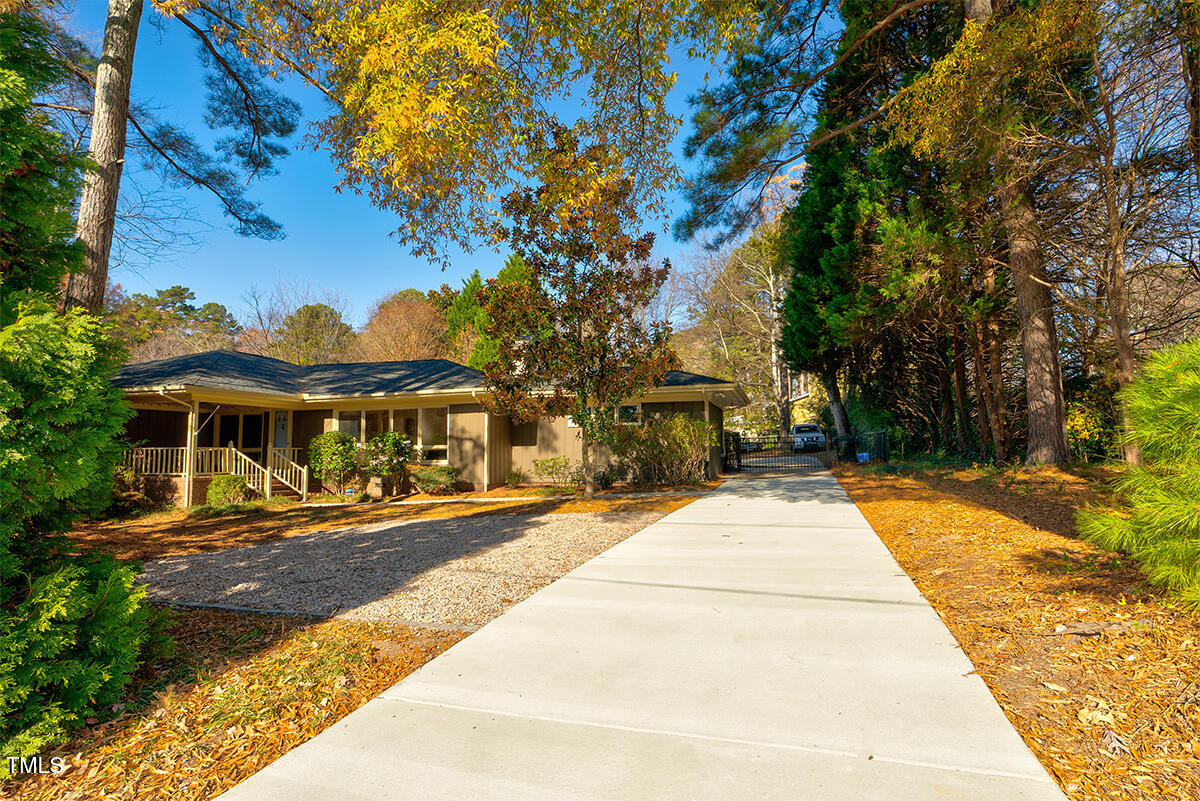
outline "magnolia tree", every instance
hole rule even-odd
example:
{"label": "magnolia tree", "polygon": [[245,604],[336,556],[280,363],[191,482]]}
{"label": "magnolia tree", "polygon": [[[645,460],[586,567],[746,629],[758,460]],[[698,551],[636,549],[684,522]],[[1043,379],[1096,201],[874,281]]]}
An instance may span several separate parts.
{"label": "magnolia tree", "polygon": [[597,147],[581,147],[574,132],[560,127],[540,146],[542,186],[514,191],[505,197],[502,207],[513,223],[504,233],[515,252],[525,260],[529,273],[526,281],[504,284],[491,281],[485,294],[490,323],[488,334],[498,342],[498,354],[484,372],[491,395],[489,409],[525,422],[542,417],[568,415],[581,432],[585,498],[594,495],[594,445],[614,440],[617,405],[658,384],[665,372],[677,363],[669,344],[667,324],[647,322],[643,312],[669,275],[669,264],[650,264],[653,234],[634,237],[623,230],[634,217],[633,185],[610,154]]}

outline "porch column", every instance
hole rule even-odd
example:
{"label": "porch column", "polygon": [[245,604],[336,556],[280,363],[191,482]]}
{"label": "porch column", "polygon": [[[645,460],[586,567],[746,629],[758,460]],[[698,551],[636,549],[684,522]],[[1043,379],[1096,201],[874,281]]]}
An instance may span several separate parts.
{"label": "porch column", "polygon": [[483,486],[483,491],[487,492],[489,488],[490,470],[490,436],[491,418],[492,416],[485,408],[484,413],[484,462],[483,471],[484,475]]}
{"label": "porch column", "polygon": [[[710,407],[708,397],[707,388],[702,388],[702,400],[704,407],[704,419],[708,428],[711,431]],[[706,475],[711,474],[710,478],[715,478],[719,472],[713,465],[713,448],[709,447],[709,454],[706,469]],[[723,436],[719,435],[719,439],[723,441]],[[723,443],[722,445],[722,454],[723,452]]]}
{"label": "porch column", "polygon": [[266,482],[265,494],[268,499],[272,498],[273,470],[273,452],[275,421],[275,416],[278,412],[268,411],[266,415],[266,421],[267,431],[265,437],[259,440],[262,442],[265,440],[265,450],[262,454],[263,460],[266,470]]}
{"label": "porch column", "polygon": [[187,431],[183,478],[184,484],[184,504],[185,508],[193,505],[193,486],[196,469],[196,460],[198,431],[197,430],[199,414],[199,401],[192,400],[188,413]]}

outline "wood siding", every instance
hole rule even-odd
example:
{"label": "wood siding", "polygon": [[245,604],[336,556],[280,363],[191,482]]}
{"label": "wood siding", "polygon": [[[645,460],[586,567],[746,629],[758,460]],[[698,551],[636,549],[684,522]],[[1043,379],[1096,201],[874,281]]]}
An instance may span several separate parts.
{"label": "wood siding", "polygon": [[126,436],[129,442],[152,447],[184,447],[187,442],[187,411],[176,412],[171,411],[139,409],[135,411],[135,415],[126,426]]}
{"label": "wood siding", "polygon": [[[534,461],[565,455],[573,466],[582,462],[582,441],[579,429],[568,425],[568,417],[538,419],[536,426],[536,441],[531,441],[528,428],[510,425],[511,449],[511,469],[518,469],[526,474],[527,480],[535,483],[546,482],[548,478],[537,474],[534,465]],[[611,460],[611,454],[606,446],[601,446],[593,457],[597,468],[607,467]]]}
{"label": "wood siding", "polygon": [[293,412],[292,447],[300,449],[300,464],[308,465],[308,446],[313,437],[332,429],[327,429],[328,421],[332,421],[332,410],[302,410]]}
{"label": "wood siding", "polygon": [[461,482],[482,486],[484,480],[486,412],[477,404],[453,404],[449,406],[448,421],[448,450],[447,457],[451,466],[460,468],[461,472],[458,479]]}
{"label": "wood siding", "polygon": [[488,421],[489,430],[488,437],[489,458],[488,456],[489,483],[490,487],[499,486],[504,483],[505,478],[512,469],[511,430],[511,422],[509,417],[501,415],[494,415],[488,414]]}

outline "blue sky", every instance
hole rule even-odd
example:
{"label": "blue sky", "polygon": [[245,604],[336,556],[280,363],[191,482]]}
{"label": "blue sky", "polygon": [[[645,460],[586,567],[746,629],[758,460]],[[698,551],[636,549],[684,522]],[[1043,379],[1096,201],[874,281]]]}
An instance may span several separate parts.
{"label": "blue sky", "polygon": [[[336,194],[337,173],[324,152],[298,148],[279,163],[279,173],[250,187],[249,197],[261,203],[265,212],[285,226],[285,240],[269,242],[235,236],[213,200],[199,189],[180,193],[208,227],[198,232],[198,245],[135,269],[117,267],[111,278],[128,292],[150,292],[179,283],[193,289],[199,302],[218,301],[240,316],[245,312],[244,294],[254,285],[267,290],[279,280],[295,280],[319,289],[335,290],[348,301],[351,322],[361,325],[372,302],[399,288],[435,289],[445,283],[455,286],[475,268],[488,278],[499,270],[507,254],[484,249],[458,256],[445,271],[411,255],[388,234],[398,227],[397,215],[374,208],[368,199],[348,192]],[[185,126],[204,142],[209,137],[202,121],[204,88],[194,45],[177,23],[150,24],[155,14],[147,3],[134,68],[133,93],[136,100],[156,109],[163,118]],[[668,101],[672,112],[690,120],[687,97],[703,86],[706,71],[717,75],[710,64],[679,59],[675,67],[680,77]],[[104,0],[80,0],[73,18],[76,33],[95,46],[99,41],[107,5]],[[282,90],[302,105],[306,122],[324,117],[328,109],[318,93],[290,80]],[[668,234],[657,229],[659,256],[675,259],[690,246],[674,242]],[[689,127],[686,120],[674,144],[677,158]],[[679,195],[672,195],[673,217],[683,210]]]}

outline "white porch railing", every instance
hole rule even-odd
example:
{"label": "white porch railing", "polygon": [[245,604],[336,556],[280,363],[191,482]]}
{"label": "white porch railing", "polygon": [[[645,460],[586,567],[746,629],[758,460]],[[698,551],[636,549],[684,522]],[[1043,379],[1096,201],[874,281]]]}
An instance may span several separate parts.
{"label": "white porch railing", "polygon": [[231,470],[230,454],[234,449],[230,447],[197,447],[196,452],[196,475],[205,476],[224,474],[229,474]]}
{"label": "white porch railing", "polygon": [[302,467],[294,461],[300,449],[292,448],[273,448],[271,452],[271,458],[268,466],[272,475],[288,487],[301,494],[302,500],[306,500],[309,482],[307,466]]}
{"label": "white porch railing", "polygon": [[230,446],[227,450],[229,454],[228,461],[229,468],[227,472],[234,475],[239,475],[244,477],[248,486],[267,498],[271,498],[272,481],[268,470],[248,456],[234,448]]}
{"label": "white porch railing", "polygon": [[130,450],[125,456],[123,463],[143,475],[184,475],[187,458],[187,447],[138,447]]}
{"label": "white porch railing", "polygon": [[[209,476],[226,474],[241,475],[246,479],[247,486],[269,499],[272,494],[272,478],[277,479],[307,499],[309,472],[307,466],[302,467],[293,459],[300,454],[297,448],[271,448],[269,463],[265,467],[253,458],[231,446],[196,448],[194,472],[195,476]],[[126,454],[124,463],[143,475],[186,475],[187,447],[135,447]]]}

